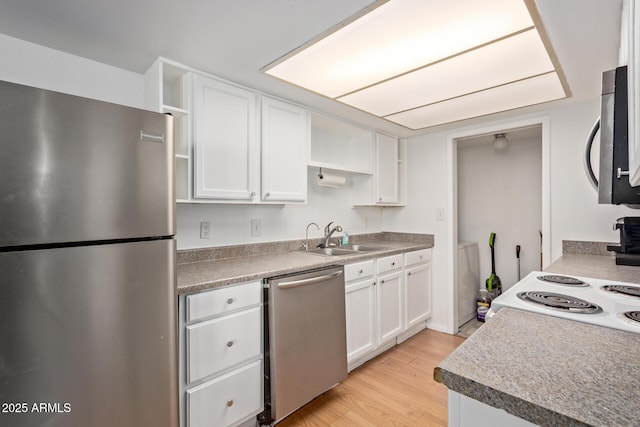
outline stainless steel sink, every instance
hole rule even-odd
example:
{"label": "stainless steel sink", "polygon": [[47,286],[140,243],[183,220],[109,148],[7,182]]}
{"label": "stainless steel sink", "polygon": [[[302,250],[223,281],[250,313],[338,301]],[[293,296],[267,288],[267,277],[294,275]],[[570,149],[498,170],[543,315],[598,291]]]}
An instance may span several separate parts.
{"label": "stainless steel sink", "polygon": [[341,246],[342,249],[347,249],[352,250],[358,252],[365,252],[383,250],[387,248],[376,246],[369,246],[357,244],[351,244],[353,245],[349,245]]}
{"label": "stainless steel sink", "polygon": [[311,249],[305,252],[313,254],[328,256],[334,256],[351,255],[360,253],[374,251],[383,250],[386,248],[375,246],[370,246],[355,244],[351,245],[347,245],[338,247],[320,248]]}
{"label": "stainless steel sink", "polygon": [[328,248],[317,248],[306,251],[308,253],[320,255],[331,256],[351,255],[359,253],[356,250],[346,249],[342,247],[338,248],[330,247]]}

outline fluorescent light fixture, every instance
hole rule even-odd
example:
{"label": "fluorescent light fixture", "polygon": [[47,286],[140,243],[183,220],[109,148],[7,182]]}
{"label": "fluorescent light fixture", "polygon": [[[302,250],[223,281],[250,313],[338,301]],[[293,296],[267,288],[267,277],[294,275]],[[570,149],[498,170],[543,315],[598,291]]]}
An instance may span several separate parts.
{"label": "fluorescent light fixture", "polygon": [[[389,0],[376,2],[371,9],[310,42],[266,67],[264,71],[268,74],[362,110],[413,129],[424,127],[440,124],[428,118],[417,120],[416,115],[431,111],[431,106],[441,107],[447,102],[459,103],[461,97],[471,96],[470,100],[482,98],[474,94],[510,85],[542,75],[549,76],[540,81],[557,80],[547,92],[553,93],[552,98],[543,100],[536,98],[537,103],[565,97],[568,93],[553,55],[543,37],[533,0],[459,0],[453,1],[431,0]],[[435,114],[444,120],[453,121],[469,117],[462,110],[459,115]],[[558,96],[557,87],[563,92]]]}

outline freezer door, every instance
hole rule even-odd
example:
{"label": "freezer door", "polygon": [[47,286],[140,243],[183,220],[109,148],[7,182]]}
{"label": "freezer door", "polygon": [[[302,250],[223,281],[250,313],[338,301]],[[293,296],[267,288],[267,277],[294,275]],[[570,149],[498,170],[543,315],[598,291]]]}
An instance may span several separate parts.
{"label": "freezer door", "polygon": [[0,81],[0,213],[0,247],[49,243],[120,239],[175,234],[173,171],[174,167],[173,118],[166,115]]}
{"label": "freezer door", "polygon": [[0,402],[4,405],[0,414],[0,425],[18,427],[48,426],[137,427],[145,426],[178,427],[178,413],[175,276],[174,262],[175,240],[156,241],[6,253],[0,253]]}

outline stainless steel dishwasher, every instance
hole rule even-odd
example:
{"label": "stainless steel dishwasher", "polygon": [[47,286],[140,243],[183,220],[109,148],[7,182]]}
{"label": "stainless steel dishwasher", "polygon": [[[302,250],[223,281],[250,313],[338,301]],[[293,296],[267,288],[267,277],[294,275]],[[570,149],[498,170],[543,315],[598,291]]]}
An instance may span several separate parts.
{"label": "stainless steel dishwasher", "polygon": [[311,400],[334,386],[347,377],[345,302],[345,287],[342,267],[332,267],[268,279],[264,299],[267,303],[265,314],[265,411],[260,418],[260,424],[267,425],[278,422]]}

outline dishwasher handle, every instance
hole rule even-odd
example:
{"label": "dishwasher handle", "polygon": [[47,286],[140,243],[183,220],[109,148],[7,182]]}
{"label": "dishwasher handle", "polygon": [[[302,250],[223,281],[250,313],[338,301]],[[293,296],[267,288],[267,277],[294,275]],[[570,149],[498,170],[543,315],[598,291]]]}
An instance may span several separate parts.
{"label": "dishwasher handle", "polygon": [[343,271],[337,271],[332,273],[320,276],[313,277],[305,279],[282,282],[277,284],[277,287],[281,289],[287,289],[316,284],[333,278],[338,277],[343,274]]}

